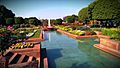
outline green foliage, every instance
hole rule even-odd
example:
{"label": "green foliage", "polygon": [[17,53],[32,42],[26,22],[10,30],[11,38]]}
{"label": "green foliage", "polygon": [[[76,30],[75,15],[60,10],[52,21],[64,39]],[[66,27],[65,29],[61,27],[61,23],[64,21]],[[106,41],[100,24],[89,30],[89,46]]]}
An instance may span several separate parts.
{"label": "green foliage", "polygon": [[41,30],[37,29],[37,32],[30,38],[39,38],[40,36],[40,34]]}
{"label": "green foliage", "polygon": [[0,25],[5,25],[5,20],[3,16],[0,16]]}
{"label": "green foliage", "polygon": [[0,5],[0,16],[3,16],[5,19],[10,18],[14,18],[15,14],[10,10],[5,7],[4,5]]}
{"label": "green foliage", "polygon": [[111,28],[109,29],[103,28],[105,29],[102,29],[103,36],[104,35],[110,36],[111,39],[120,40],[120,29]]}
{"label": "green foliage", "polygon": [[7,18],[6,20],[6,24],[9,25],[13,25],[14,23],[14,18]]}
{"label": "green foliage", "polygon": [[28,24],[29,22],[29,18],[25,18],[24,21],[25,24]]}
{"label": "green foliage", "polygon": [[82,30],[89,31],[91,29],[85,26],[79,26],[75,28],[78,30]]}
{"label": "green foliage", "polygon": [[19,25],[17,24],[15,25],[13,25],[14,30],[15,29],[19,28]]}
{"label": "green foliage", "polygon": [[120,29],[114,28],[92,28],[93,31],[101,31],[103,35],[110,36],[111,39],[118,40],[120,41],[120,35],[119,37],[120,33]]}
{"label": "green foliage", "polygon": [[66,21],[68,23],[74,23],[76,19],[76,22],[78,20],[78,16],[74,15],[70,15],[72,16],[67,16],[63,18],[63,21]]}
{"label": "green foliage", "polygon": [[2,54],[3,56],[3,54],[6,50],[7,49],[9,48],[12,43],[11,38],[11,31],[7,30],[3,28],[1,29],[0,30],[0,51]]}
{"label": "green foliage", "polygon": [[10,25],[14,23],[13,20],[14,22],[13,18],[14,19],[15,14],[10,10],[5,7],[6,6],[0,5],[0,24],[4,25],[8,24],[6,25]]}
{"label": "green foliage", "polygon": [[35,17],[30,17],[29,20],[29,24],[36,25],[38,25],[40,21]]}
{"label": "green foliage", "polygon": [[[67,26],[55,26],[55,28],[65,31],[66,31],[73,34],[81,36],[88,35],[95,35],[97,34],[93,31],[89,29],[83,30],[73,30],[71,27]],[[83,28],[85,27],[80,27]]]}
{"label": "green foliage", "polygon": [[24,23],[24,19],[21,17],[15,17],[15,23],[18,24],[23,24]]}
{"label": "green foliage", "polygon": [[57,18],[55,22],[57,23],[55,24],[61,25],[62,23],[62,19],[60,18],[58,20]]}
{"label": "green foliage", "polygon": [[[106,19],[113,20],[120,19],[120,2],[117,0],[98,0],[89,5],[89,11],[91,8],[92,15],[92,19]],[[104,5],[103,6],[103,4],[104,4]]]}
{"label": "green foliage", "polygon": [[86,8],[81,9],[78,14],[78,17],[80,21],[82,21],[87,20],[89,16],[88,15],[88,7],[84,7]]}
{"label": "green foliage", "polygon": [[29,19],[29,24],[36,25],[38,24],[38,21],[35,19]]}
{"label": "green foliage", "polygon": [[108,21],[105,23],[109,22],[107,23],[111,26],[113,25],[110,25],[110,21],[114,23],[112,24],[116,24],[117,22],[117,25],[120,21],[120,1],[118,0],[97,0],[95,1],[89,5],[89,6],[84,8],[79,11],[78,16],[80,21],[83,21],[96,20],[94,19],[102,21],[103,22],[104,21]]}

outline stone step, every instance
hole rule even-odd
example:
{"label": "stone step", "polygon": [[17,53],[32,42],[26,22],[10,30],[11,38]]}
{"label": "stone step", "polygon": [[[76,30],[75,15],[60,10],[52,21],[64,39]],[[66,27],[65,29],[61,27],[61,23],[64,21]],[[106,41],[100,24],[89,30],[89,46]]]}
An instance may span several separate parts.
{"label": "stone step", "polygon": [[19,64],[20,62],[21,64],[26,55],[22,55],[18,61],[17,63]]}
{"label": "stone step", "polygon": [[[17,54],[12,60],[9,64],[16,64],[22,55],[21,54]],[[11,58],[10,57],[10,59],[11,59]]]}
{"label": "stone step", "polygon": [[5,56],[7,61],[9,61],[9,59],[15,54],[11,52],[7,52]]}
{"label": "stone step", "polygon": [[18,53],[14,53],[14,55],[9,59],[9,63],[14,59],[17,54]]}
{"label": "stone step", "polygon": [[34,56],[30,56],[27,62],[28,62],[32,61],[33,57]]}

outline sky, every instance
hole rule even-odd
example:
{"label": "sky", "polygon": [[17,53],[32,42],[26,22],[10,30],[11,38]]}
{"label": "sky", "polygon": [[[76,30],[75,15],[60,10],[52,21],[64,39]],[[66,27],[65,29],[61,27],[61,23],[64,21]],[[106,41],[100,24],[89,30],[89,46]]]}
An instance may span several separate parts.
{"label": "sky", "polygon": [[14,12],[16,17],[20,16],[24,18],[27,17],[27,18],[30,17],[37,17],[39,19],[53,19],[62,18],[66,16],[71,15],[73,14],[78,15],[78,13],[80,10],[81,9],[88,6],[88,5],[94,1],[96,0],[0,0],[0,4],[5,6],[9,9],[12,10],[13,14]]}

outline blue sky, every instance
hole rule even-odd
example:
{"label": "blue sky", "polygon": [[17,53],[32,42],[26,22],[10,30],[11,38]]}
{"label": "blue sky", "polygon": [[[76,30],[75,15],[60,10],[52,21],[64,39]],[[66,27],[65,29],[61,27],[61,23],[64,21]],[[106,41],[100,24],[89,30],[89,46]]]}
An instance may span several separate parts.
{"label": "blue sky", "polygon": [[63,18],[65,16],[74,14],[78,15],[79,10],[87,6],[94,1],[96,0],[0,0],[0,4],[5,5],[6,7],[14,12],[16,16],[27,17],[37,17],[39,19],[50,19]]}

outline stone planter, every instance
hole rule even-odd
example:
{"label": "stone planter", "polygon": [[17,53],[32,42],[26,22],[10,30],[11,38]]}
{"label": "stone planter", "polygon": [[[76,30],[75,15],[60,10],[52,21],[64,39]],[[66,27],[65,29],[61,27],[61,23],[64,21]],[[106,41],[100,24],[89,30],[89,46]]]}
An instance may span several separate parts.
{"label": "stone planter", "polygon": [[112,40],[110,39],[100,38],[100,44],[108,47],[118,51],[120,50],[120,42],[118,41]]}
{"label": "stone planter", "polygon": [[109,39],[104,38],[100,38],[100,44],[94,44],[93,46],[101,50],[116,56],[119,57],[120,57],[120,41],[117,41]]}

